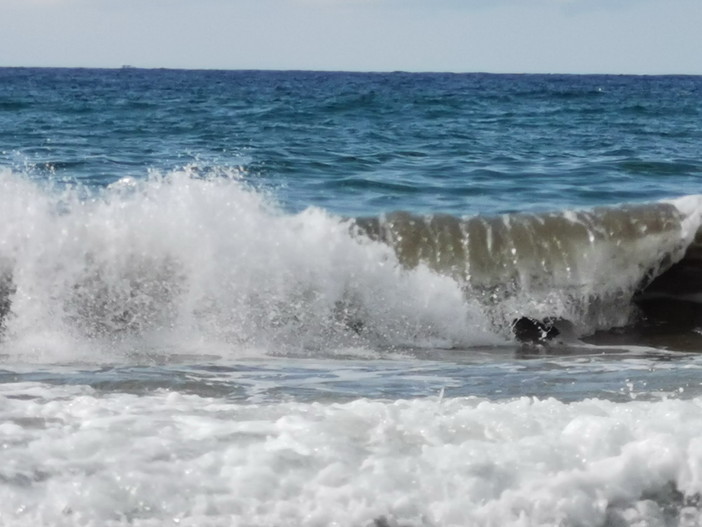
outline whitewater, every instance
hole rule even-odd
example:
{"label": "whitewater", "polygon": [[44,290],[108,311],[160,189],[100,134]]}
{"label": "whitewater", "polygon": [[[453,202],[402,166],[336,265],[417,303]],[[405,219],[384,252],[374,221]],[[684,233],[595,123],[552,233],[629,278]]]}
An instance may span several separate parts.
{"label": "whitewater", "polygon": [[[0,69],[0,403],[0,525],[35,526],[525,526],[690,526],[702,524],[702,296],[702,197],[699,193],[700,81],[696,78],[367,74],[296,72],[210,72]],[[514,330],[519,319],[553,324],[558,332],[529,339]]]}
{"label": "whitewater", "polygon": [[[639,228],[631,246],[586,239],[578,254],[587,266],[549,270],[547,288],[522,258],[514,267],[528,278],[497,302],[492,287],[487,301],[455,276],[455,265],[441,275],[436,258],[419,257],[408,266],[406,253],[362,235],[354,223],[313,208],[294,215],[284,214],[233,177],[203,181],[186,170],[140,182],[122,179],[88,201],[73,190],[52,192],[11,173],[2,174],[3,258],[9,308],[3,322],[3,517],[8,525],[156,525],[165,522],[192,525],[377,525],[634,524],[638,521],[696,521],[701,478],[698,433],[702,414],[698,358],[645,349],[594,349],[577,339],[522,351],[542,364],[527,374],[515,363],[498,364],[519,346],[508,332],[510,318],[519,314],[581,316],[578,326],[605,318],[610,327],[626,323],[636,286],[647,276],[682,258],[699,226],[699,197],[643,207],[657,219]],[[583,229],[582,217],[571,211],[562,218]],[[576,277],[579,296],[562,281]],[[664,365],[644,366],[645,356]],[[493,247],[495,263],[505,251]],[[681,383],[678,367],[690,375]],[[501,272],[490,279],[505,283]]]}

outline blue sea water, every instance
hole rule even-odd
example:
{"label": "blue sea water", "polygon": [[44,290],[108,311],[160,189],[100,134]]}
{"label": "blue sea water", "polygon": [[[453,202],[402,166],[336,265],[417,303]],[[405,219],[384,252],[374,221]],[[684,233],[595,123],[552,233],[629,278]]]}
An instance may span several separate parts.
{"label": "blue sea water", "polygon": [[99,188],[126,176],[144,178],[149,170],[170,171],[193,163],[202,176],[229,168],[240,170],[248,184],[271,192],[286,210],[298,211],[315,205],[343,215],[365,215],[397,210],[467,214],[559,209],[646,200],[695,193],[700,173],[700,77],[663,77],[453,74],[383,74],[286,72],[4,69],[0,74],[2,122],[0,141],[3,165],[39,178],[64,179]]}
{"label": "blue sea water", "polygon": [[[376,526],[525,525],[700,525],[702,487],[702,330],[700,246],[702,215],[702,78],[691,76],[619,76],[54,69],[0,68],[0,525],[305,525]],[[511,327],[521,316],[556,324],[558,337],[521,343]]]}

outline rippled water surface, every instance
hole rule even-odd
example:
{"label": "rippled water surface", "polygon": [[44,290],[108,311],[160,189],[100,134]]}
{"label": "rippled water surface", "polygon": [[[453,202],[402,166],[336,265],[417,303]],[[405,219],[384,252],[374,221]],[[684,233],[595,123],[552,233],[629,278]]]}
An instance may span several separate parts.
{"label": "rippled water surface", "polygon": [[552,209],[646,200],[693,193],[700,173],[699,144],[702,134],[700,77],[673,77],[319,73],[309,72],[207,72],[116,70],[0,70],[0,150],[4,164],[23,171],[28,167],[37,178],[53,177],[102,186],[127,175],[142,178],[148,169],[167,170],[193,163],[203,175],[224,167],[241,173],[254,187],[271,190],[287,209],[298,210],[314,204],[345,215],[373,214],[395,209],[463,214]]}

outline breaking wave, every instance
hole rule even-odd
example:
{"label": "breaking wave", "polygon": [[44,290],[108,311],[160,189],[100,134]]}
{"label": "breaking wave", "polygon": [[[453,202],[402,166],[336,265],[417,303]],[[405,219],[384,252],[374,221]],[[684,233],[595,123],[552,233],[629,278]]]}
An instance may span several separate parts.
{"label": "breaking wave", "polygon": [[511,340],[510,323],[517,317],[559,317],[572,322],[576,336],[634,323],[641,315],[640,301],[654,282],[660,296],[671,296],[676,280],[654,280],[672,268],[694,259],[702,197],[692,196],[676,201],[579,211],[463,218],[442,215],[420,216],[399,212],[373,218],[344,219],[314,207],[297,214],[284,213],[267,196],[248,187],[235,175],[201,178],[190,168],[141,180],[124,179],[86,199],[84,190],[45,188],[12,171],[0,172],[0,317],[4,352],[41,354],[47,342],[79,343],[93,352],[127,343],[123,349],[170,347],[197,348],[201,342],[219,343],[231,350],[263,349],[270,353],[329,351],[348,348],[469,347],[503,343]]}

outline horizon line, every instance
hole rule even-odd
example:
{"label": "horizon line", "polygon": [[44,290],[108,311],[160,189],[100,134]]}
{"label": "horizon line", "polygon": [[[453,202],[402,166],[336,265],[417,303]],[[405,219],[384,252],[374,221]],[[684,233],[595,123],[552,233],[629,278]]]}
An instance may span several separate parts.
{"label": "horizon line", "polygon": [[126,64],[118,66],[21,66],[14,65],[8,66],[0,65],[0,69],[88,70],[112,70],[119,71],[123,70],[170,71],[186,71],[201,72],[206,71],[223,72],[316,73],[374,74],[403,74],[412,75],[416,74],[475,75],[510,75],[597,76],[663,77],[663,76],[694,77],[702,76],[702,73],[647,73],[575,72],[495,71],[486,71],[476,70],[470,71],[442,70],[410,70],[340,69],[279,68],[251,68],[195,67],[145,66],[136,66]]}

